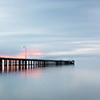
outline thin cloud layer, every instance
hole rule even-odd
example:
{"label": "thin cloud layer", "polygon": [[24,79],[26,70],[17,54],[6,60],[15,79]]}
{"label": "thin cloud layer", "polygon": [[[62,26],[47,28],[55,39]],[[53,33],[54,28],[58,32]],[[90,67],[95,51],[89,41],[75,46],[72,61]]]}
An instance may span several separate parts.
{"label": "thin cloud layer", "polygon": [[[24,51],[24,52],[22,52],[16,55],[0,55],[0,57],[15,58],[25,58],[26,54],[24,53],[27,53],[27,57],[30,58],[28,57],[33,56],[34,59],[34,56],[39,56],[43,55],[42,54],[39,49],[34,49],[26,48],[29,50],[25,52],[23,48],[22,50],[21,48],[21,50],[19,51]],[[39,57],[37,57],[37,58],[38,58]]]}
{"label": "thin cloud layer", "polygon": [[[29,58],[52,58],[52,59],[56,57],[61,58],[65,55],[77,56],[82,55],[82,56],[93,55],[100,55],[99,48],[100,50],[99,42],[100,44],[100,27],[99,29],[100,23],[100,19],[99,15],[100,15],[99,11],[100,9],[99,5],[100,1],[96,0],[97,1],[91,0],[93,1],[87,0],[82,1],[76,0],[77,1],[71,0],[42,0],[16,0],[18,1],[12,0],[2,0],[4,1],[0,1],[0,45],[1,49],[0,50],[0,54],[3,56],[10,55],[14,55],[14,57],[24,57],[24,52],[20,51],[21,48],[24,44],[33,49],[31,51],[27,52]],[[33,51],[36,50],[37,48],[37,51]]]}

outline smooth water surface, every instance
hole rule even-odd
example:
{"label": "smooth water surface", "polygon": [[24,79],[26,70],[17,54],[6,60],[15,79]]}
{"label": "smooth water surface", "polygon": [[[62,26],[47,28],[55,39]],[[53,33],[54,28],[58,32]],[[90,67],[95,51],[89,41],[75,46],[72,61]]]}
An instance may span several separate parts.
{"label": "smooth water surface", "polygon": [[0,73],[0,100],[100,100],[100,64],[99,59],[94,59],[88,58],[90,59],[80,59],[76,60],[76,64],[73,66],[74,65],[62,66],[53,66],[41,68],[28,69],[26,70],[16,72],[4,73]]}

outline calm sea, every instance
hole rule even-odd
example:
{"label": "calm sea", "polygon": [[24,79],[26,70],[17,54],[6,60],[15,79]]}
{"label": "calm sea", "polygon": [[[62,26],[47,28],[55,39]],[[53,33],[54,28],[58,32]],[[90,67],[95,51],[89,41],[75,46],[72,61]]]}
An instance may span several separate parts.
{"label": "calm sea", "polygon": [[15,72],[3,73],[1,71],[0,76],[0,100],[100,100],[100,60],[96,58],[79,58],[81,59],[76,59],[75,65],[61,66],[52,66],[41,68],[37,68],[24,70]]}

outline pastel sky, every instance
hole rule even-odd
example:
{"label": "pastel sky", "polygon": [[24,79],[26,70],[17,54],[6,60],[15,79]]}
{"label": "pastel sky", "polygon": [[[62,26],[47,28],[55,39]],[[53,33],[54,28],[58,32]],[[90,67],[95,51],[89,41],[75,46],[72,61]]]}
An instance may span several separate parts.
{"label": "pastel sky", "polygon": [[59,59],[66,59],[69,57],[96,57],[100,57],[100,0],[0,0],[0,56],[20,57],[24,57],[25,56],[24,49],[22,49],[22,46],[27,46],[27,50],[28,58]]}

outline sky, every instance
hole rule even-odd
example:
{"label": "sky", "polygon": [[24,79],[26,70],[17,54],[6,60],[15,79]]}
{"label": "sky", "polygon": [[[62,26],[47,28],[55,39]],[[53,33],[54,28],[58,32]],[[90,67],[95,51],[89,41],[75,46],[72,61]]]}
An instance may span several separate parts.
{"label": "sky", "polygon": [[100,57],[100,1],[98,0],[0,0],[0,57],[13,57],[24,58],[25,56],[25,49],[21,47],[26,46],[27,48],[27,57],[30,58],[52,59],[66,59],[78,57]]}

